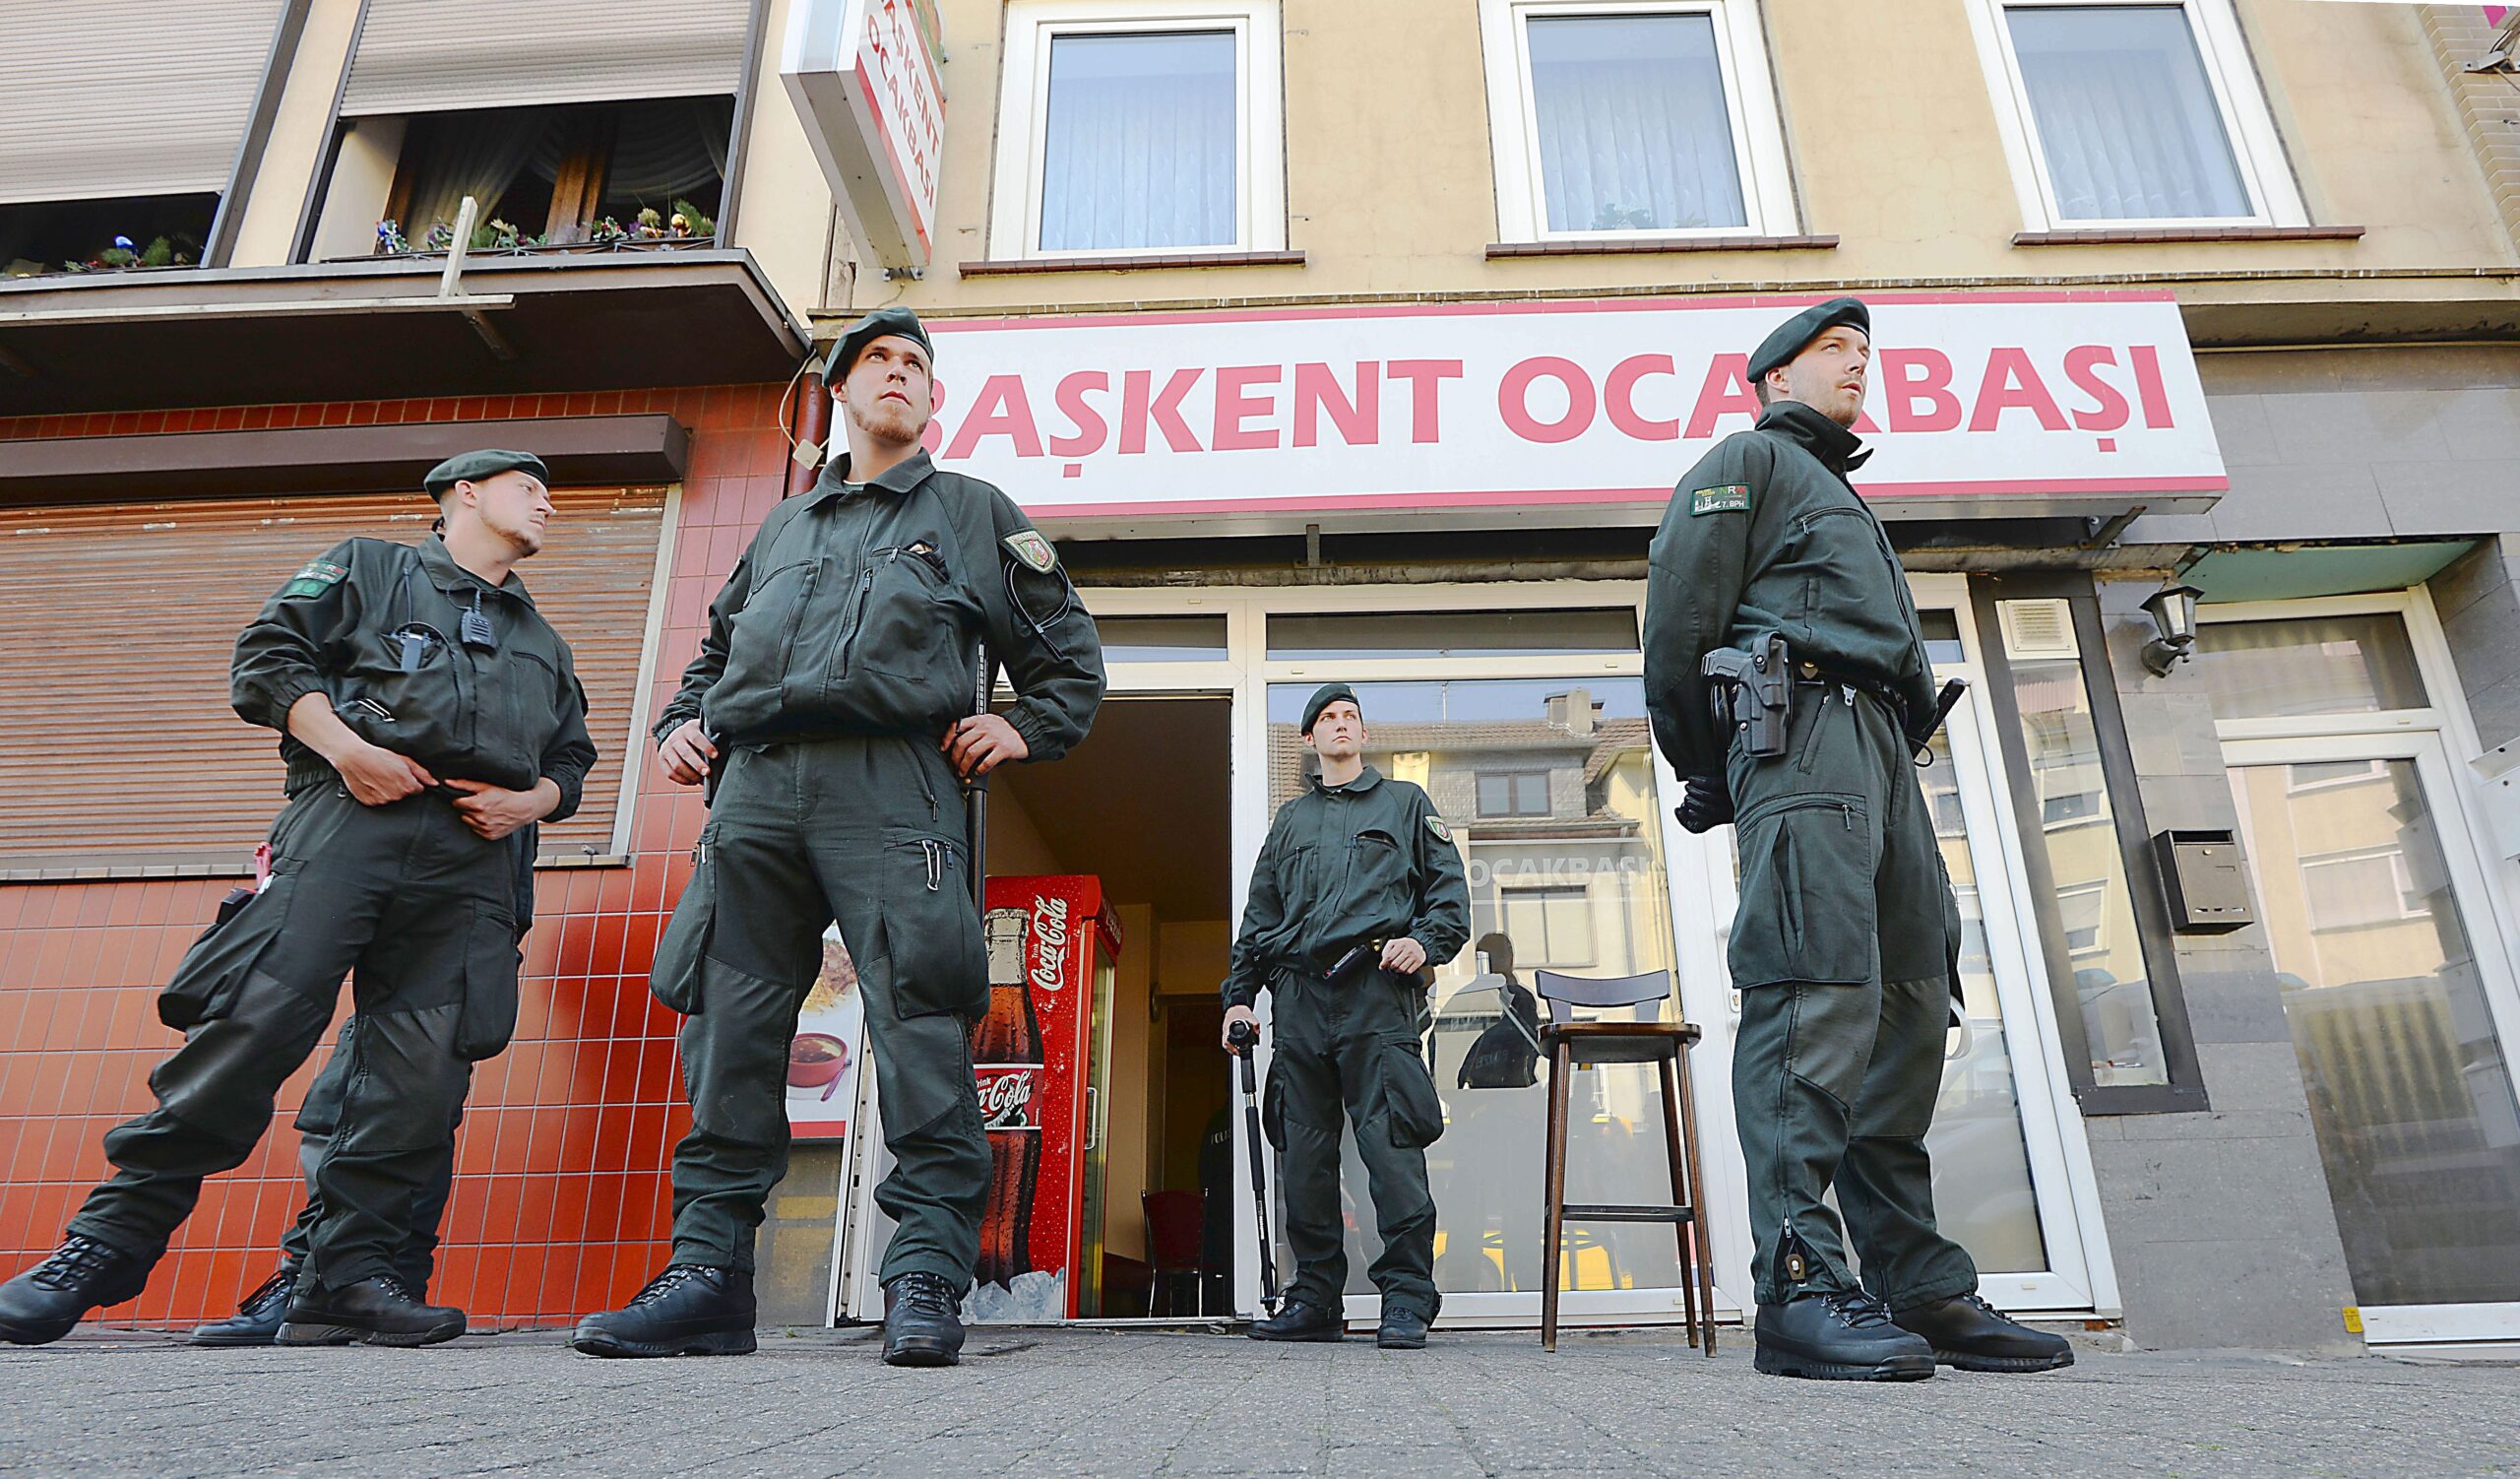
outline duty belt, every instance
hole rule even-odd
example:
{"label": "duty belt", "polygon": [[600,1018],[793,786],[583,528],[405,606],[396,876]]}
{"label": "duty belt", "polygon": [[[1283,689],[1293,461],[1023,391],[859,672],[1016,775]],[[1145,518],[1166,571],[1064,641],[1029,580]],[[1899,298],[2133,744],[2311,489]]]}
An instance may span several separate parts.
{"label": "duty belt", "polygon": [[1794,667],[1795,681],[1799,685],[1840,688],[1866,693],[1883,703],[1905,728],[1907,718],[1907,706],[1903,698],[1888,684],[1875,679],[1856,676],[1825,669],[1808,662],[1798,662]]}

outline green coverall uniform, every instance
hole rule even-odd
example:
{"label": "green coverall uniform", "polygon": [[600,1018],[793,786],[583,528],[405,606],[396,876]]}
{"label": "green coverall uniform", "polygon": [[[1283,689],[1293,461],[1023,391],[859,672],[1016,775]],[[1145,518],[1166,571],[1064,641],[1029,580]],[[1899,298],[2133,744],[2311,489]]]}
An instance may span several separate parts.
{"label": "green coverall uniform", "polygon": [[1278,810],[1257,861],[1223,995],[1227,1006],[1251,1006],[1264,985],[1273,995],[1273,1055],[1266,1093],[1271,1140],[1282,1152],[1286,1224],[1295,1266],[1288,1297],[1341,1315],[1348,1270],[1340,1193],[1340,1134],[1344,1110],[1365,1167],[1384,1250],[1368,1270],[1386,1308],[1412,1307],[1431,1322],[1442,1303],[1431,1274],[1437,1218],[1423,1153],[1444,1131],[1441,1104],[1419,1045],[1426,1000],[1420,979],[1364,963],[1332,982],[1322,975],[1353,947],[1406,936],[1418,940],[1430,964],[1452,959],[1469,939],[1469,903],[1461,856],[1431,799],[1416,784],[1385,779],[1370,765],[1345,786],[1312,785]]}
{"label": "green coverall uniform", "polygon": [[[230,699],[242,718],[282,731],[288,802],[270,830],[272,882],[195,943],[158,1000],[161,1020],[187,1033],[186,1045],[151,1075],[159,1107],[108,1132],[103,1145],[118,1173],[91,1194],[69,1230],[154,1258],[196,1204],[203,1177],[242,1164],[269,1126],[278,1090],[324,1035],[345,974],[354,972],[355,1014],[345,1044],[335,1129],[312,1175],[321,1211],[304,1236],[309,1279],[331,1289],[406,1271],[423,1219],[432,1237],[472,1065],[504,1050],[517,1020],[518,943],[530,919],[535,827],[489,842],[467,827],[444,795],[426,792],[374,808],[359,804],[328,763],[285,732],[290,706],[320,692],[361,738],[417,761],[442,781],[468,778],[518,791],[551,779],[562,798],[547,821],[572,815],[596,755],[570,652],[513,574],[494,588],[462,568],[434,536],[419,546],[352,538],[308,564],[275,595],[235,644]],[[490,624],[495,650],[465,647],[462,622],[475,611]],[[409,672],[392,632],[425,637]]]}
{"label": "green coverall uniform", "polygon": [[824,928],[835,920],[859,974],[887,1144],[899,1162],[875,1197],[897,1224],[879,1278],[925,1271],[969,1288],[991,1166],[969,1055],[966,1021],[985,1012],[989,988],[961,791],[939,740],[975,702],[976,640],[984,639],[1020,697],[1007,717],[1036,761],[1057,759],[1086,734],[1104,685],[1099,639],[1047,542],[997,487],[935,468],[922,451],[861,485],[839,457],[810,491],[773,508],[711,608],[709,633],[654,732],[659,741],[697,717],[722,755],[693,874],[659,946],[650,984],[661,1001],[687,1017],[679,1039],[694,1123],[675,1150],[673,1262],[751,1271],[766,1196],[785,1174],[789,1140],[784,1079],[799,1007],[820,967]]}
{"label": "green coverall uniform", "polygon": [[[1658,745],[1682,777],[1722,777],[1734,804],[1741,890],[1728,960],[1744,1004],[1732,1055],[1737,1125],[1747,1168],[1757,1302],[1765,1306],[1853,1288],[1838,1219],[1821,1198],[1834,1183],[1871,1293],[1897,1312],[1976,1290],[1978,1272],[1965,1251],[1936,1231],[1925,1142],[1938,1091],[1946,1023],[1957,995],[1960,921],[1912,760],[1934,705],[1934,683],[1903,569],[1880,524],[1847,480],[1866,454],[1854,434],[1809,406],[1783,400],[1767,407],[1753,429],[1724,439],[1679,483],[1651,548],[1645,650],[1648,708]],[[1786,754],[1751,758],[1710,708],[1701,660],[1719,647],[1756,650],[1772,632],[1784,635],[1796,675]]]}

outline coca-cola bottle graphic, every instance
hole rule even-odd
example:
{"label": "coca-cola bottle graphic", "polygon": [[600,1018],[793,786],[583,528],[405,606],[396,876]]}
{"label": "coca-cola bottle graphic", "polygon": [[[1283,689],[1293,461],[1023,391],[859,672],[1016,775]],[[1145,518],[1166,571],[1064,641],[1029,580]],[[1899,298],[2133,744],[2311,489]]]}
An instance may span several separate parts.
{"label": "coca-cola bottle graphic", "polygon": [[1027,944],[1031,933],[1030,910],[1020,907],[989,909],[983,923],[990,982],[988,1013],[973,1028],[971,1044],[977,1092],[992,1158],[991,1182],[980,1229],[976,1280],[981,1286],[1011,1287],[1015,1278],[1031,1269],[1031,1225],[1041,1157],[1040,1120],[1034,1101],[1043,1063],[1042,1039],[1028,978]]}

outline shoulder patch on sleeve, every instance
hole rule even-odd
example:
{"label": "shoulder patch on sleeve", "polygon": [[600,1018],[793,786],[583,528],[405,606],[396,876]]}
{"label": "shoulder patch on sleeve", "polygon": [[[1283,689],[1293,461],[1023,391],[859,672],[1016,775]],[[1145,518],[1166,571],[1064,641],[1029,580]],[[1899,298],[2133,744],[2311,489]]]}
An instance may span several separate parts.
{"label": "shoulder patch on sleeve", "polygon": [[1744,511],[1749,507],[1750,488],[1746,484],[1731,483],[1698,488],[1690,493],[1692,517],[1718,512]]}
{"label": "shoulder patch on sleeve", "polygon": [[1453,835],[1447,823],[1437,814],[1429,813],[1424,818],[1424,822],[1429,831],[1438,839],[1447,844],[1453,843]]}
{"label": "shoulder patch on sleeve", "polygon": [[318,596],[346,577],[348,570],[344,566],[320,559],[307,562],[283,588],[281,596]]}
{"label": "shoulder patch on sleeve", "polygon": [[1004,537],[1002,544],[1022,563],[1038,573],[1045,574],[1057,567],[1058,559],[1054,547],[1047,539],[1036,530],[1026,529]]}

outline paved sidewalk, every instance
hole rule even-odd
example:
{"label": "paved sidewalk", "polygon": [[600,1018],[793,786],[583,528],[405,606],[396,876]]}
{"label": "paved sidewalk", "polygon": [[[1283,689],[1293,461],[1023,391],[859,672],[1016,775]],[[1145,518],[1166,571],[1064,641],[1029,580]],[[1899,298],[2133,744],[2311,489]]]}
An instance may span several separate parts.
{"label": "paved sidewalk", "polygon": [[2520,1474],[2520,1367],[2084,1351],[2074,1370],[2033,1378],[1942,1375],[1930,1383],[1873,1387],[1756,1377],[1736,1331],[1714,1363],[1658,1334],[1568,1335],[1552,1358],[1528,1333],[1442,1332],[1424,1353],[1382,1353],[1358,1338],[1340,1346],[1268,1346],[1211,1332],[982,1331],[959,1370],[900,1373],[882,1366],[865,1331],[771,1335],[755,1358],[613,1363],[575,1356],[549,1334],[477,1337],[434,1350],[192,1350],[153,1337],[78,1337],[46,1349],[0,1348],[0,1473],[173,1476],[266,1474],[415,1476],[530,1471],[621,1476],[1311,1474],[1379,1479],[1526,1475],[2354,1475]]}

